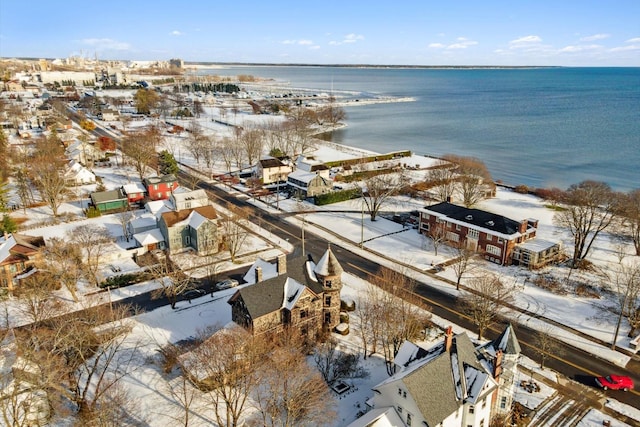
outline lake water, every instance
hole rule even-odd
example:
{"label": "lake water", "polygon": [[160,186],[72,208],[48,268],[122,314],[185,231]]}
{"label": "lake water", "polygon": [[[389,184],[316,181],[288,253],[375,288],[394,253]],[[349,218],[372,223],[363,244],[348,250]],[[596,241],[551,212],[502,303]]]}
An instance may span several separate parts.
{"label": "lake water", "polygon": [[210,74],[225,75],[249,74],[287,82],[293,88],[310,88],[326,91],[349,91],[364,99],[373,94],[416,98],[415,102],[377,104],[346,107],[348,127],[331,134],[334,142],[380,152],[408,149],[415,153],[439,156],[449,153],[477,157],[486,163],[494,179],[513,185],[523,184],[533,187],[565,187],[587,179],[607,182],[616,190],[625,191],[640,187],[640,68],[543,68],[521,69],[436,69],[254,66],[248,67],[227,67],[205,71]]}

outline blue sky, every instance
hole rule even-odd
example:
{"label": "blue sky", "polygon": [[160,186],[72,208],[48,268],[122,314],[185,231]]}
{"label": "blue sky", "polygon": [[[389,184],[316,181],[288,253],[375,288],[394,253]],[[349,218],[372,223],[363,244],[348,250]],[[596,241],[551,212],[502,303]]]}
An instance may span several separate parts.
{"label": "blue sky", "polygon": [[327,0],[318,2],[269,0],[123,1],[32,0],[28,1],[0,0],[0,57],[64,58],[72,55],[97,56],[101,59],[132,59],[143,60],[179,58],[189,61],[276,63],[410,65],[550,65],[573,66],[640,66],[640,0],[545,0],[373,1]]}

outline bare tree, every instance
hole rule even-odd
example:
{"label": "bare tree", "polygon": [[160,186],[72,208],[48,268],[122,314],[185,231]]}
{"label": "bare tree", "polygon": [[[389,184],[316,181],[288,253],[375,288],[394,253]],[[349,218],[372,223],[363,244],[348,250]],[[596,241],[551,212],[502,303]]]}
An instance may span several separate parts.
{"label": "bare tree", "polygon": [[158,263],[149,269],[160,285],[160,287],[152,292],[152,298],[157,299],[165,296],[169,302],[172,309],[175,309],[179,296],[188,290],[193,288],[193,284],[191,278],[184,273],[179,268],[171,259],[169,254],[159,255]]}
{"label": "bare tree", "polygon": [[636,256],[640,256],[640,189],[635,189],[626,194],[625,197],[621,198],[621,208],[623,221],[628,228],[628,235],[630,236],[634,246]]}
{"label": "bare tree", "polygon": [[82,250],[84,262],[83,267],[83,272],[87,279],[95,285],[98,286],[101,280],[101,276],[99,273],[101,260],[107,250],[113,243],[113,239],[110,235],[107,230],[96,225],[81,225],[68,233],[69,240],[78,246]]}
{"label": "bare tree", "polygon": [[260,384],[254,392],[256,408],[259,412],[261,424],[267,427],[291,427],[305,425],[321,426],[326,425],[332,425],[336,415],[334,411],[335,403],[329,392],[328,386],[317,371],[309,366],[302,352],[298,348],[284,347],[274,349],[259,371]]}
{"label": "bare tree", "polygon": [[19,310],[30,323],[29,329],[36,327],[38,323],[65,311],[64,305],[60,299],[57,299],[53,292],[59,288],[59,284],[56,280],[56,277],[47,271],[36,271],[35,273],[22,280],[19,287],[14,291],[14,295],[18,298],[19,302],[18,306]]}
{"label": "bare tree", "polygon": [[254,165],[258,161],[263,149],[263,132],[257,129],[253,129],[249,130],[242,132],[240,140],[244,151],[244,155],[249,165]]}
{"label": "bare tree", "polygon": [[475,266],[475,261],[478,255],[477,252],[470,248],[465,240],[461,242],[452,242],[452,246],[454,250],[455,256],[452,262],[448,263],[454,272],[456,277],[456,290],[459,290],[462,277]]}
{"label": "bare tree", "polygon": [[451,155],[447,155],[443,158],[457,165],[455,171],[458,176],[457,180],[458,182],[457,187],[462,197],[463,204],[467,207],[471,207],[484,198],[485,191],[488,187],[495,187],[495,186],[488,170],[483,162],[476,158]]}
{"label": "bare tree", "polygon": [[461,308],[463,312],[469,315],[478,328],[478,339],[482,339],[485,332],[491,324],[502,311],[505,305],[510,303],[513,299],[514,293],[514,288],[501,282],[497,276],[490,274],[487,274],[473,278],[469,283],[468,290],[464,294],[461,300]]}
{"label": "bare tree", "polygon": [[124,153],[132,163],[141,180],[146,176],[148,169],[155,169],[157,164],[158,157],[155,148],[152,144],[147,132],[132,132],[125,137],[122,145]]}
{"label": "bare tree", "polygon": [[438,250],[439,246],[447,240],[446,227],[444,222],[437,222],[430,227],[426,235],[431,239],[434,249],[435,256],[439,255],[438,254]]}
{"label": "bare tree", "polygon": [[326,383],[330,384],[336,381],[348,378],[366,376],[366,372],[359,365],[359,358],[358,354],[347,353],[343,352],[338,349],[338,342],[335,338],[330,338],[316,346],[313,353],[313,359],[315,364]]}
{"label": "bare tree", "polygon": [[180,406],[180,415],[176,415],[168,414],[172,419],[184,427],[188,427],[190,423],[192,414],[194,410],[194,403],[199,393],[188,379],[186,375],[180,375],[176,378],[175,378],[166,385],[165,390],[166,394],[172,397],[176,404]]}
{"label": "bare tree", "polygon": [[562,354],[562,348],[552,336],[553,329],[550,325],[546,325],[540,330],[536,330],[534,335],[533,346],[534,351],[540,358],[540,368],[545,369],[545,363],[549,355],[557,356]]}
{"label": "bare tree", "polygon": [[434,192],[436,197],[439,201],[450,201],[453,197],[457,183],[456,182],[457,175],[455,171],[455,165],[447,161],[439,161],[436,165],[430,168],[427,174],[427,182]]}
{"label": "bare tree", "polygon": [[250,395],[259,383],[259,376],[255,374],[268,357],[262,339],[253,336],[239,326],[220,330],[209,337],[202,337],[203,342],[190,353],[194,356],[188,360],[189,366],[182,366],[186,376],[193,372],[198,372],[201,378],[192,378],[199,386],[209,391],[209,395],[217,425],[227,427],[236,427],[241,425],[240,419],[245,410]]}
{"label": "bare tree", "polygon": [[232,207],[227,214],[220,222],[223,242],[230,255],[232,262],[235,262],[237,256],[244,246],[249,235],[249,231],[244,224],[249,217],[251,211],[241,208]]}
{"label": "bare tree", "polygon": [[74,301],[78,303],[77,288],[77,283],[81,275],[83,267],[83,258],[80,246],[70,241],[55,237],[48,240],[48,244],[44,250],[41,264],[37,267],[44,270],[51,275],[69,291]]}
{"label": "bare tree", "polygon": [[371,221],[375,221],[378,214],[382,207],[391,200],[391,198],[399,193],[406,183],[404,173],[400,172],[398,173],[392,173],[373,175],[363,180],[362,195],[368,214],[369,213]]}
{"label": "bare tree", "polygon": [[623,318],[627,319],[631,327],[629,333],[630,337],[634,335],[636,329],[640,327],[640,316],[637,312],[640,305],[640,265],[633,263],[626,263],[621,260],[613,274],[613,278],[609,279],[615,286],[616,297],[614,309],[617,315],[617,321],[611,349],[615,349],[621,323]]}
{"label": "bare tree", "polygon": [[131,371],[136,353],[135,345],[124,346],[125,339],[130,332],[131,326],[127,319],[130,314],[131,306],[121,305],[116,308],[105,306],[94,307],[90,309],[70,313],[65,316],[52,318],[25,337],[21,344],[24,357],[45,368],[48,375],[52,372],[56,373],[55,377],[47,377],[48,385],[58,391],[73,404],[75,410],[80,417],[91,417],[115,388],[120,380]]}
{"label": "bare tree", "polygon": [[205,134],[202,128],[197,121],[192,121],[188,129],[188,135],[186,143],[187,148],[194,158],[199,165],[203,153],[210,143],[210,139]]}
{"label": "bare tree", "polygon": [[578,267],[581,261],[586,258],[595,240],[601,232],[607,229],[611,224],[616,215],[619,204],[619,198],[606,183],[593,181],[584,181],[578,184],[571,185],[564,194],[563,201],[565,209],[557,212],[554,219],[559,225],[567,228],[573,237],[574,243],[572,263],[573,268]]}
{"label": "bare tree", "polygon": [[31,169],[31,178],[44,202],[51,208],[54,217],[58,217],[58,209],[64,200],[67,193],[65,180],[63,174],[65,166],[64,149],[61,142],[54,133],[49,138],[42,138],[37,141],[34,156],[30,163]]}
{"label": "bare tree", "polygon": [[132,237],[130,230],[128,225],[135,217],[134,213],[133,213],[129,204],[125,205],[127,206],[122,207],[116,215],[117,219],[121,226],[123,235],[128,243]]}
{"label": "bare tree", "polygon": [[406,340],[417,339],[429,324],[431,318],[424,309],[419,307],[420,301],[415,295],[415,282],[402,273],[382,266],[376,275],[370,276],[369,281],[383,291],[374,294],[377,301],[373,304],[380,317],[378,338],[384,354],[388,374],[392,375],[395,371],[394,359],[400,347]]}
{"label": "bare tree", "polygon": [[363,357],[364,359],[377,352],[377,347],[379,339],[378,335],[380,330],[380,324],[382,317],[377,309],[379,305],[378,301],[381,290],[374,285],[369,283],[365,292],[359,294],[359,298],[356,304],[356,311],[358,315],[359,323],[358,331],[363,345]]}

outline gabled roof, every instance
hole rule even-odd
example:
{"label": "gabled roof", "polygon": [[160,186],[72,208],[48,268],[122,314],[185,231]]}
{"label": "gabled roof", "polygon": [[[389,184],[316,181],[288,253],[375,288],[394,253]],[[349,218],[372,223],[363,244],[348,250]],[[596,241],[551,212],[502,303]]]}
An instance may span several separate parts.
{"label": "gabled roof", "polygon": [[289,174],[288,177],[289,178],[295,179],[304,183],[307,184],[317,177],[320,176],[315,173],[309,172],[299,169]]}
{"label": "gabled roof", "polygon": [[166,174],[166,175],[150,177],[144,179],[143,181],[146,185],[164,183],[172,183],[177,182],[177,179],[175,175],[171,174]]}
{"label": "gabled roof", "polygon": [[217,219],[217,213],[214,207],[210,205],[189,209],[184,209],[179,211],[175,211],[163,212],[161,216],[167,226],[170,227],[180,222],[186,220],[190,216],[192,212],[196,212],[203,217],[208,219],[213,220]]}
{"label": "gabled roof", "polygon": [[243,281],[246,283],[251,284],[257,283],[255,281],[255,271],[257,267],[261,267],[263,276],[263,281],[270,279],[278,275],[277,270],[277,263],[271,263],[260,258],[258,258],[243,277]]}
{"label": "gabled roof", "polygon": [[282,161],[276,158],[270,157],[266,158],[264,158],[259,160],[260,166],[264,169],[273,168],[277,168],[281,167],[286,166]]}
{"label": "gabled roof", "polygon": [[36,252],[45,245],[44,239],[40,236],[36,237],[14,233],[6,237],[0,237],[0,263],[15,260],[23,260]]}
{"label": "gabled roof", "polygon": [[287,274],[278,276],[268,279],[256,284],[238,289],[234,295],[230,298],[229,303],[232,303],[240,298],[242,299],[251,317],[254,319],[283,308],[288,308],[284,303],[286,294],[288,299],[295,293],[294,289],[298,289],[297,285],[303,285],[312,293],[318,295],[323,292],[322,286],[316,281],[314,277],[310,277],[309,273],[313,274],[311,268],[307,268],[309,263],[312,267],[315,265],[311,259],[306,257],[298,257],[287,262]]}
{"label": "gabled roof", "polygon": [[481,349],[485,350],[494,357],[498,350],[502,350],[503,354],[508,355],[519,355],[521,352],[521,348],[513,327],[511,323],[509,323],[500,335],[494,340],[482,346]]}
{"label": "gabled roof", "polygon": [[476,227],[486,229],[505,235],[512,235],[519,232],[520,223],[519,222],[497,214],[477,209],[472,209],[456,205],[446,202],[442,202],[437,204],[424,207],[425,210],[432,213],[439,214],[459,223],[472,225]]}
{"label": "gabled roof", "polygon": [[428,425],[433,426],[437,425],[456,411],[466,402],[475,403],[487,385],[494,389],[497,385],[479,359],[479,355],[465,332],[452,337],[452,342],[450,352],[445,351],[444,343],[440,343],[427,350],[421,349],[416,346],[405,348],[400,354],[406,362],[406,367],[376,386],[374,390],[378,389],[384,385],[399,381],[404,384]]}
{"label": "gabled roof", "polygon": [[137,183],[129,183],[131,184],[126,184],[122,186],[123,192],[128,195],[133,194],[144,193],[147,191],[146,190],[141,184]]}
{"label": "gabled roof", "polygon": [[126,199],[126,195],[123,192],[121,188],[112,190],[99,192],[94,192],[90,194],[90,198],[91,198],[94,204],[103,203],[114,201],[122,200]]}

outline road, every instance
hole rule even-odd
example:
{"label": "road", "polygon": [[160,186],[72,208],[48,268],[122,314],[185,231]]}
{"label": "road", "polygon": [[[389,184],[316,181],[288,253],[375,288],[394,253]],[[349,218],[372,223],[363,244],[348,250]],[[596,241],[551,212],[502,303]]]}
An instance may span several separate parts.
{"label": "road", "polygon": [[[609,390],[605,394],[619,401],[640,408],[640,360],[634,359],[624,369],[606,360],[560,341],[555,341],[553,345],[553,353],[547,355],[545,365],[568,377],[595,388],[594,377],[614,373],[632,376],[637,389],[626,393]],[[205,189],[216,202],[223,205],[230,204],[240,207],[249,207],[254,212],[255,220],[272,233],[295,244],[295,249],[288,257],[301,256],[302,233],[299,227],[284,220],[277,215],[257,209],[253,205],[226,192],[212,184],[200,181],[199,187]],[[380,270],[379,264],[350,251],[338,237],[329,241],[306,230],[304,241],[305,252],[320,256],[330,244],[345,271],[364,279]],[[418,282],[416,292],[430,307],[433,314],[472,331],[476,329],[473,323],[457,309],[457,300],[451,295],[441,291],[426,282]],[[514,325],[524,355],[534,360],[540,360],[535,346],[537,331],[530,329],[525,325]],[[138,295],[122,302],[133,303],[146,310],[152,310],[167,303],[166,299],[152,300],[149,295]],[[495,338],[504,328],[504,324],[497,322],[485,333],[485,338]],[[178,177],[188,182],[193,182],[188,174],[181,171]],[[226,273],[231,277],[236,277],[243,272],[237,271]],[[202,288],[210,292],[209,284],[202,283]],[[95,132],[100,135],[99,126]]]}
{"label": "road", "polygon": [[[545,361],[545,366],[553,369],[588,386],[595,387],[594,377],[611,373],[629,375],[634,379],[634,383],[640,387],[640,362],[634,360],[624,369],[606,360],[560,341],[555,341],[550,347],[554,349],[553,354],[548,354]],[[349,250],[339,238],[331,239],[330,242],[306,229],[304,243],[306,252],[319,257],[325,251],[329,243],[345,271],[363,279],[377,272],[381,265]],[[229,203],[241,207],[251,207],[256,211],[263,228],[267,228],[272,233],[295,244],[295,251],[288,256],[293,257],[301,255],[301,229],[297,226],[285,221],[277,215],[255,209],[253,205],[226,192],[206,182],[202,182],[198,185],[207,191],[219,204]],[[431,313],[472,331],[478,330],[469,319],[458,310],[456,298],[450,294],[440,291],[425,281],[417,283],[416,291],[430,307]],[[540,360],[535,344],[538,332],[522,324],[514,326],[524,355],[536,361]],[[608,390],[605,394],[621,402],[626,403],[640,409],[640,390],[626,392]],[[487,332],[485,338],[494,339],[504,328],[505,324],[497,321]]]}

